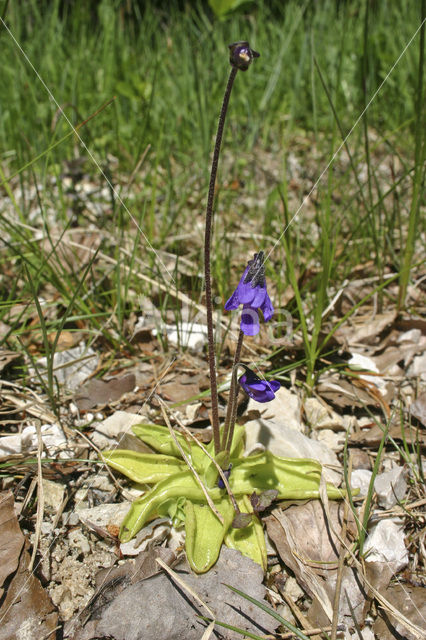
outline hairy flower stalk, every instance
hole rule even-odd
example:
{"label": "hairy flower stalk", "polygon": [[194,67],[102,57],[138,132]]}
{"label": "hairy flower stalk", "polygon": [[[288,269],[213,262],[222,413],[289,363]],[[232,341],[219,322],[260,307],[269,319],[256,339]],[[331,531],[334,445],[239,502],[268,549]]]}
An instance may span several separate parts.
{"label": "hairy flower stalk", "polygon": [[237,405],[239,389],[237,382],[237,371],[241,353],[244,335],[243,331],[240,329],[236,348],[234,358],[231,381],[229,397],[226,414],[221,446],[221,450],[230,450],[233,434],[237,411]]}
{"label": "hairy flower stalk", "polygon": [[213,314],[211,274],[211,241],[213,217],[214,193],[221,145],[226,115],[233,84],[238,70],[246,71],[254,57],[259,57],[258,53],[250,49],[248,42],[239,42],[230,45],[230,62],[232,67],[226,87],[219,119],[213,155],[210,177],[206,211],[205,239],[204,248],[204,267],[207,321],[208,341],[208,353],[212,409],[212,424],[215,454],[219,454],[220,446],[218,400],[214,343]]}
{"label": "hairy flower stalk", "polygon": [[[225,305],[225,310],[234,310],[243,305],[239,335],[234,357],[229,399],[221,445],[221,450],[229,451],[232,441],[236,416],[239,387],[237,383],[237,371],[240,364],[240,359],[244,335],[254,336],[260,331],[258,309],[262,311],[265,321],[269,321],[272,317],[274,310],[267,291],[264,264],[264,256],[263,251],[259,251],[249,261],[237,287]],[[246,373],[240,378],[239,382],[249,396],[260,402],[266,402],[274,398],[274,394],[267,393],[261,394],[262,388],[252,388],[244,383],[244,376],[250,374]],[[255,377],[259,380],[252,371],[251,381]],[[275,390],[281,386],[277,382]]]}
{"label": "hairy flower stalk", "polygon": [[[275,394],[281,386],[280,382],[276,380],[272,380],[268,381],[261,378],[245,365],[239,362],[235,362],[235,357],[232,375],[230,393],[222,443],[222,449],[227,450],[231,447],[235,424],[237,411],[237,402],[239,389],[240,385],[248,395],[257,402],[263,403],[271,401],[275,398]],[[245,371],[237,380],[238,371],[239,367],[243,367]],[[241,350],[242,340],[238,342],[236,353]],[[240,337],[244,334],[240,330]]]}

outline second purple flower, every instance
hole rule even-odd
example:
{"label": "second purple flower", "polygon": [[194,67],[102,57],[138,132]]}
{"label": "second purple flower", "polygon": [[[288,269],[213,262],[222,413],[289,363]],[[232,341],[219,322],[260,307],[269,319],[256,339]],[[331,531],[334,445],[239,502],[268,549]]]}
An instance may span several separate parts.
{"label": "second purple flower", "polygon": [[239,383],[241,386],[249,396],[258,402],[263,403],[268,402],[274,399],[276,391],[281,387],[280,382],[276,380],[270,380],[268,381],[260,378],[250,369],[244,365],[240,364],[245,369],[245,373],[239,378]]}

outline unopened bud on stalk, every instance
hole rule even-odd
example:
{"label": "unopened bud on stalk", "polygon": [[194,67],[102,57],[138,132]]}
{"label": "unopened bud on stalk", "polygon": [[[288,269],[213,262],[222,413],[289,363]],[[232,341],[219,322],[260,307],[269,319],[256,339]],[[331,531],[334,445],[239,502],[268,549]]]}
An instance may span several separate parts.
{"label": "unopened bud on stalk", "polygon": [[230,53],[230,62],[232,66],[242,71],[246,71],[250,65],[253,59],[258,57],[261,55],[259,53],[251,49],[247,41],[241,41],[229,45]]}

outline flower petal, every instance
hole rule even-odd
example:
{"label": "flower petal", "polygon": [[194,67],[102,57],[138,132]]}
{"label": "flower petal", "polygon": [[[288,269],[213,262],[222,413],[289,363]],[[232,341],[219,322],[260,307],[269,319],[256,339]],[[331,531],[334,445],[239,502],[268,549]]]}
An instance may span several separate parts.
{"label": "flower petal", "polygon": [[265,296],[260,308],[262,312],[264,317],[264,321],[267,322],[272,318],[274,311],[270,298],[265,289]]}
{"label": "flower petal", "polygon": [[244,286],[246,287],[248,285],[244,285],[244,280],[246,276],[250,266],[247,266],[236,288],[231,296],[227,301],[225,305],[225,310],[232,310],[237,309],[240,304],[244,304],[240,297],[242,291],[241,287]]}
{"label": "flower petal", "polygon": [[248,373],[244,373],[239,379],[239,383],[250,396],[251,390],[255,391],[263,391],[266,382],[256,377],[252,380],[251,377]]}
{"label": "flower petal", "polygon": [[259,318],[257,310],[245,305],[242,312],[241,318],[241,322],[240,327],[244,334],[250,336],[258,335],[257,334],[259,331]]}
{"label": "flower petal", "polygon": [[271,380],[266,383],[271,387],[273,392],[276,393],[281,386],[280,382],[276,380]]}
{"label": "flower petal", "polygon": [[240,304],[238,292],[238,289],[236,289],[231,296],[227,301],[224,306],[225,310],[234,310],[238,308]]}
{"label": "flower petal", "polygon": [[[258,381],[260,382],[255,382],[247,383],[246,385],[249,390],[253,390],[255,392],[263,392],[265,388],[265,381],[261,380]],[[246,388],[245,385],[244,388]]]}
{"label": "flower petal", "polygon": [[265,387],[262,392],[258,391],[254,393],[251,397],[255,400],[260,403],[263,403],[271,401],[275,398],[275,394],[274,393],[270,388],[265,386]]}
{"label": "flower petal", "polygon": [[255,293],[254,294],[251,302],[250,305],[255,308],[261,308],[264,304],[267,293],[266,286],[257,286],[251,290]]}
{"label": "flower petal", "polygon": [[250,397],[259,402],[268,402],[274,399],[276,391],[280,388],[280,384],[278,381],[274,380],[269,381],[260,379],[256,374],[243,364],[246,370],[244,374],[239,379],[239,383]]}
{"label": "flower petal", "polygon": [[240,282],[237,288],[240,302],[242,304],[248,304],[253,307],[258,307],[258,305],[252,303],[255,298],[257,293],[257,289],[252,287],[250,283]]}

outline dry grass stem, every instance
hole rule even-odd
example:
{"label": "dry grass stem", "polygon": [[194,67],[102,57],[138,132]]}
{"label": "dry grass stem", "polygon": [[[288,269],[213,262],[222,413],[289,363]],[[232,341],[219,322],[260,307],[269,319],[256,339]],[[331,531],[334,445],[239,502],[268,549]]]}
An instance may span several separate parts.
{"label": "dry grass stem", "polygon": [[183,458],[189,469],[190,469],[203,492],[206,498],[208,504],[210,508],[219,520],[223,526],[224,525],[224,521],[222,516],[215,506],[214,503],[210,497],[207,490],[197,472],[193,466],[191,462],[184,452],[174,433],[173,429],[170,423],[166,410],[167,406],[159,396],[157,396],[157,400],[159,401],[163,417],[169,430],[170,434],[173,439]]}
{"label": "dry grass stem", "polygon": [[36,430],[38,443],[37,456],[37,503],[36,524],[35,528],[32,553],[28,568],[29,572],[31,572],[33,568],[37,552],[41,534],[41,530],[44,514],[44,491],[43,486],[42,465],[41,460],[43,452],[43,443],[40,424],[36,423]]}
{"label": "dry grass stem", "polygon": [[204,607],[210,616],[214,619],[216,619],[215,613],[210,609],[192,588],[187,585],[184,580],[166,564],[164,562],[161,558],[156,558],[156,561],[170,577],[172,577],[174,581],[195,599],[200,605]]}

